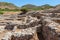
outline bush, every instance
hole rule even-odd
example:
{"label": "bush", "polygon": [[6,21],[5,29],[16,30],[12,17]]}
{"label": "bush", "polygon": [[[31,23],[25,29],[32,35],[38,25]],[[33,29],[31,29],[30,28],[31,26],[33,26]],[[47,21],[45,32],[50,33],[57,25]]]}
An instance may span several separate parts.
{"label": "bush", "polygon": [[27,8],[23,8],[19,10],[22,11],[24,13],[28,12],[28,9]]}
{"label": "bush", "polygon": [[0,11],[20,11],[20,9],[11,9],[7,8],[3,9],[0,8]]}
{"label": "bush", "polygon": [[19,14],[21,15],[26,14],[28,11],[28,9],[24,8],[23,8],[19,10],[23,12],[21,13]]}
{"label": "bush", "polygon": [[0,14],[3,14],[2,10],[1,12],[0,10]]}

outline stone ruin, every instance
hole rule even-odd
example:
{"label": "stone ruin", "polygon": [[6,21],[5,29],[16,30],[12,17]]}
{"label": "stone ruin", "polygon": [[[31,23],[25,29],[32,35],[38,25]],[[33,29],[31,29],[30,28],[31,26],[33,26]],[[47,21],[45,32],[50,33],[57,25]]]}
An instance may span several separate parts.
{"label": "stone ruin", "polygon": [[[33,11],[31,12],[27,12],[26,14],[22,15],[17,14],[11,15],[1,15],[0,18],[0,40],[60,40],[60,27],[59,23],[54,20],[60,20],[55,18],[58,18],[56,16],[52,16],[51,17],[52,13],[47,14],[49,13],[41,13],[37,11]],[[57,15],[57,14],[56,13],[56,15]]]}

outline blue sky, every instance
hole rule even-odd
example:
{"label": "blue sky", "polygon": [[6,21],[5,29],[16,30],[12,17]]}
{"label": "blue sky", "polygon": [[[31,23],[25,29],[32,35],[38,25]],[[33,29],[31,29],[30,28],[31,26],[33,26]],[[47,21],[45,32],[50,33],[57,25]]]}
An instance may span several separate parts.
{"label": "blue sky", "polygon": [[60,4],[60,0],[0,0],[0,2],[9,2],[14,4],[18,6],[21,6],[27,4],[31,4],[39,6],[40,5],[49,4],[54,6],[58,4]]}

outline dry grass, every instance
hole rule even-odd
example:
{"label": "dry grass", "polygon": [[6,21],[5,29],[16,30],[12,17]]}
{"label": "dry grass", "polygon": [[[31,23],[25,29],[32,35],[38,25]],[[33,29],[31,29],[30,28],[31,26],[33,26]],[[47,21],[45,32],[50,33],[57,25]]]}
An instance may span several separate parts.
{"label": "dry grass", "polygon": [[4,13],[4,15],[11,14],[17,14],[22,12],[20,11],[3,11]]}

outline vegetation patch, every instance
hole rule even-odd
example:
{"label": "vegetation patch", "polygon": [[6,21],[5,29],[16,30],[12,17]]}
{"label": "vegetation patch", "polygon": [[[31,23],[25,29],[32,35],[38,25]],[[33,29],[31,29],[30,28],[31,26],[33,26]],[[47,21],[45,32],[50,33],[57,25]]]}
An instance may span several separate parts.
{"label": "vegetation patch", "polygon": [[1,12],[0,10],[0,14],[3,14],[2,10]]}

